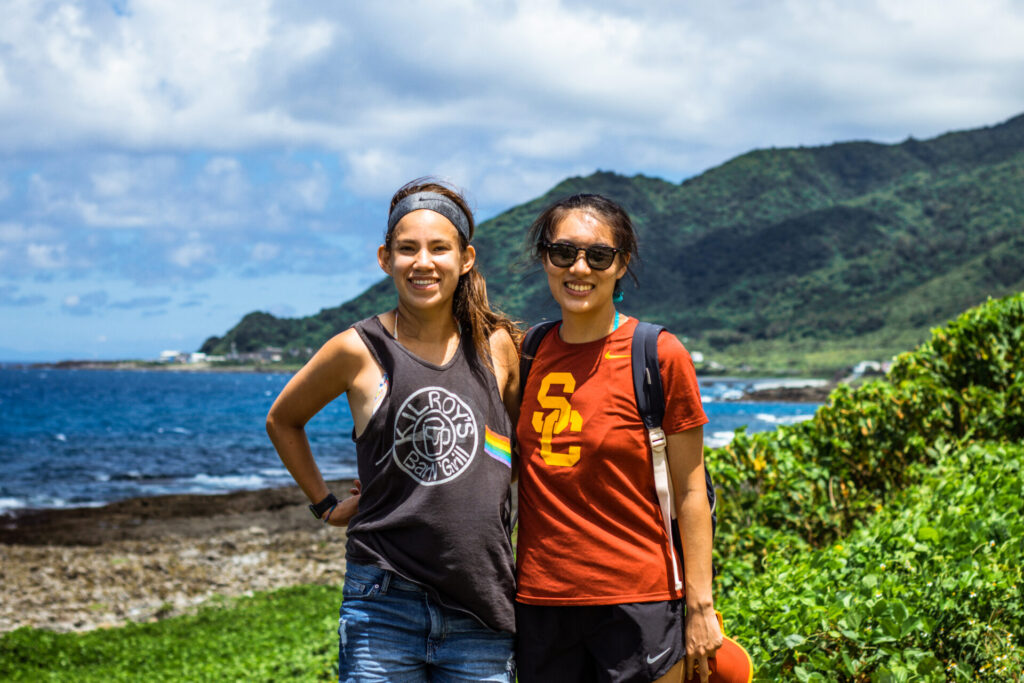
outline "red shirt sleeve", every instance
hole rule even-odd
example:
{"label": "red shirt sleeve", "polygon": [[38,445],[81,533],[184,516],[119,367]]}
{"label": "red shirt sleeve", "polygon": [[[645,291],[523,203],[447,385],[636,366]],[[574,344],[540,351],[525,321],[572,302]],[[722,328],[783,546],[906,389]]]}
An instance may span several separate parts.
{"label": "red shirt sleeve", "polygon": [[709,421],[703,409],[696,372],[690,355],[681,342],[672,333],[664,332],[658,336],[658,354],[666,405],[665,414],[662,425],[666,434],[679,433],[705,424]]}

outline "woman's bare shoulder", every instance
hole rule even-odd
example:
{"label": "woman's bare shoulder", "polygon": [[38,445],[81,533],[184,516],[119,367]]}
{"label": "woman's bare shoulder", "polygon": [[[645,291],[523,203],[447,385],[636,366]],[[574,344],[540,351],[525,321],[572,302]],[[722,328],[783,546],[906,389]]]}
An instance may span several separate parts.
{"label": "woman's bare shoulder", "polygon": [[327,404],[338,396],[349,391],[366,372],[368,365],[373,363],[368,350],[361,340],[357,331],[350,328],[329,339],[299,371],[289,380],[272,407],[268,419],[278,423],[301,427]]}
{"label": "woman's bare shoulder", "polygon": [[368,355],[369,351],[355,327],[350,327],[345,330],[335,335],[324,344],[324,349],[336,354]]}
{"label": "woman's bare shoulder", "polygon": [[516,362],[518,356],[515,343],[510,333],[506,329],[500,328],[496,328],[491,334],[489,338],[489,344],[492,358],[497,362],[506,365],[510,362]]}
{"label": "woman's bare shoulder", "polygon": [[316,353],[304,369],[318,377],[329,377],[335,380],[341,380],[347,386],[367,363],[372,361],[371,353],[355,328],[350,327],[329,339]]}

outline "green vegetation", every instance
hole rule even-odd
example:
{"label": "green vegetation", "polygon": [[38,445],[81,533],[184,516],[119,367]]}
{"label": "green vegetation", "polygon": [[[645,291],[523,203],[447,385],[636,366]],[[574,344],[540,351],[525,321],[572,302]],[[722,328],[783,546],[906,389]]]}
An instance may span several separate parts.
{"label": "green vegetation", "polygon": [[[641,239],[640,288],[625,286],[624,312],[664,324],[710,358],[734,368],[746,364],[764,372],[828,372],[865,358],[885,359],[926,339],[929,328],[986,299],[1024,289],[1024,115],[997,126],[890,145],[855,142],[812,148],[759,150],[743,155],[680,184],[643,176],[625,177],[607,172],[567,179],[542,196],[480,224],[475,241],[492,302],[527,324],[556,315],[545,280],[524,261],[526,227],[549,201],[577,192],[601,192],[621,202],[634,217]],[[268,346],[315,348],[356,320],[394,306],[391,283],[383,280],[352,301],[303,319],[280,319],[265,313],[251,313],[223,337],[210,337],[201,350],[226,354],[233,341],[240,353]]]}
{"label": "green vegetation", "polygon": [[[887,377],[853,389],[842,385],[808,422],[753,435],[739,433],[729,446],[706,453],[720,489],[716,546],[718,605],[725,615],[727,632],[750,650],[759,681],[901,682],[906,681],[972,681],[1021,682],[1024,669],[1024,426],[1024,293],[969,309],[914,351],[901,355]],[[212,606],[194,616],[77,635],[22,629],[0,638],[0,678],[7,680],[136,680],[331,679],[336,643],[333,607],[339,590],[312,585]]]}
{"label": "green vegetation", "polygon": [[716,551],[721,567],[721,602],[736,638],[747,644],[765,679],[866,681],[933,680],[1015,680],[1024,667],[1024,653],[1016,639],[1024,636],[1024,448],[1024,293],[969,310],[914,351],[901,355],[887,377],[853,389],[842,385],[810,421],[758,435],[738,434],[730,445],[707,455],[721,491]]}
{"label": "green vegetation", "polygon": [[195,615],[80,634],[60,634],[24,627],[0,638],[0,681],[228,681],[337,680],[337,607],[340,603],[340,588],[310,585],[207,605]]}
{"label": "green vegetation", "polygon": [[777,549],[764,558],[764,570],[718,604],[727,614],[729,633],[750,648],[760,681],[1019,681],[1024,665],[1024,581],[1020,564],[1024,556],[1024,518],[1021,514],[1021,497],[1024,492],[1024,447],[984,443],[963,449],[935,449],[936,465],[915,475],[921,483],[887,501],[882,511],[848,537],[828,547],[812,551],[798,545]]}

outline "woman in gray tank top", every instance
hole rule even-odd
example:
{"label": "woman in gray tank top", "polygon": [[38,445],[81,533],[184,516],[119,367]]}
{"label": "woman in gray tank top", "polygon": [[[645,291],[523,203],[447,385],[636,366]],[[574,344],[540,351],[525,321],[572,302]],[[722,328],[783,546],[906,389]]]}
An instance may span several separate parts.
{"label": "woman in gray tank top", "polygon": [[[421,178],[399,189],[392,199],[384,244],[378,249],[378,263],[394,282],[398,300],[397,308],[359,322],[330,340],[285,386],[267,416],[267,430],[284,464],[310,500],[312,513],[326,524],[347,528],[347,564],[339,625],[339,679],[364,681],[449,680],[514,681],[514,572],[511,542],[510,490],[512,425],[508,410],[517,410],[518,368],[515,324],[488,306],[484,278],[474,269],[473,217],[461,195],[446,185]],[[330,492],[313,457],[303,425],[340,394],[345,394],[353,417],[359,476],[348,497],[340,501]]]}

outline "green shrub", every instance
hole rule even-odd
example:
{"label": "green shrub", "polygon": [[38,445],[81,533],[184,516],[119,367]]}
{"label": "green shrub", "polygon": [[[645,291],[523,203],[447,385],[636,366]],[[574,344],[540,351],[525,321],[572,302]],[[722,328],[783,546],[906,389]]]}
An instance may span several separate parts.
{"label": "green shrub", "polygon": [[760,680],[839,681],[1020,681],[1024,663],[1024,576],[1021,569],[1024,558],[1024,447],[983,443],[955,453],[934,449],[939,464],[923,473],[922,482],[891,501],[881,512],[847,538],[824,549],[769,556],[764,572],[736,590],[724,604],[730,634],[749,648]]}
{"label": "green shrub", "polygon": [[810,421],[754,435],[739,431],[727,447],[706,453],[720,491],[719,528],[716,549],[722,571],[721,586],[725,593],[761,570],[763,557],[782,548],[820,547],[851,531],[856,523],[870,516],[895,494],[915,481],[915,464],[932,462],[933,444],[942,439],[962,444],[980,440],[1017,442],[1024,439],[1024,293],[974,307],[944,328],[934,330],[931,339],[914,351],[900,356],[886,379],[869,382],[855,389],[841,384]]}
{"label": "green shrub", "polygon": [[945,327],[933,331],[932,337],[914,352],[900,356],[890,375],[892,382],[929,390],[928,401],[945,404],[946,428],[958,438],[1024,440],[1024,293],[1000,300],[995,300],[969,310]]}

